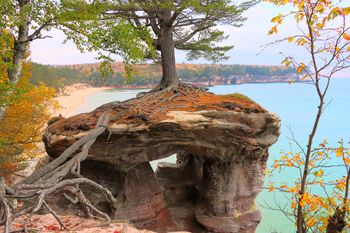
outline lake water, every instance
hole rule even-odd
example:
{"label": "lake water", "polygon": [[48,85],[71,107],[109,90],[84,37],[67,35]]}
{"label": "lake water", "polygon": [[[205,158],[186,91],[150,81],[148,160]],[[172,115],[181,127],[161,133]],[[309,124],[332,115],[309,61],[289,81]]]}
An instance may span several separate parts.
{"label": "lake water", "polygon": [[[299,83],[292,84],[282,83],[273,83],[271,84],[257,84],[227,85],[211,87],[209,91],[219,94],[225,94],[238,92],[248,96],[260,104],[268,110],[277,114],[282,120],[281,135],[277,143],[270,148],[269,167],[272,164],[274,159],[280,157],[280,150],[288,150],[290,141],[288,139],[291,131],[287,128],[290,126],[299,142],[303,145],[306,145],[307,138],[311,129],[317,107],[317,99],[315,90],[312,85]],[[337,141],[342,138],[347,142],[350,136],[350,124],[349,120],[350,112],[350,79],[332,79],[327,101],[331,101],[324,114],[320,124],[320,128],[316,137],[316,143],[320,142],[326,138],[332,145],[336,146]],[[139,90],[110,90],[102,92],[96,93],[87,98],[84,105],[77,109],[75,113],[80,113],[90,111],[99,106],[105,103],[118,100],[125,100],[136,96]],[[293,224],[286,219],[281,213],[261,208],[263,219],[257,230],[258,233],[267,233],[272,232],[291,233],[295,232]],[[273,193],[262,191],[258,198],[258,204],[261,205],[265,202],[273,203],[275,198]],[[285,175],[276,173],[273,179],[279,181],[292,180],[294,175]],[[277,197],[278,201],[284,201]],[[338,176],[343,174],[332,174]]]}

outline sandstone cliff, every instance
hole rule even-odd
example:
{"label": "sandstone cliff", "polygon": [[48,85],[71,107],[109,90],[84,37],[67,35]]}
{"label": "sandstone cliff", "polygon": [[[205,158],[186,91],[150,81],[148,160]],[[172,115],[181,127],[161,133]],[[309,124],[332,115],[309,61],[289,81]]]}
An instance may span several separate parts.
{"label": "sandstone cliff", "polygon": [[[88,158],[82,165],[82,174],[109,188],[118,200],[113,206],[108,206],[98,192],[90,191],[90,198],[96,206],[110,214],[114,219],[131,221],[137,228],[165,232],[180,230],[195,232],[246,233],[254,232],[261,218],[260,213],[255,204],[255,199],[262,188],[269,147],[276,141],[279,135],[280,120],[277,116],[267,111],[252,101],[239,95],[218,96],[201,90],[185,87],[180,89],[145,94],[141,97],[122,102],[114,102],[100,107],[90,113],[82,114],[58,121],[48,127],[44,136],[45,147],[50,157],[56,157],[77,140],[85,135],[95,126],[97,119],[103,111],[110,110],[113,116],[108,128],[108,132],[99,137],[91,148]],[[149,162],[155,160],[167,157],[177,153],[177,164],[159,163],[157,170],[153,171]],[[76,213],[72,205],[62,201],[58,207]]]}

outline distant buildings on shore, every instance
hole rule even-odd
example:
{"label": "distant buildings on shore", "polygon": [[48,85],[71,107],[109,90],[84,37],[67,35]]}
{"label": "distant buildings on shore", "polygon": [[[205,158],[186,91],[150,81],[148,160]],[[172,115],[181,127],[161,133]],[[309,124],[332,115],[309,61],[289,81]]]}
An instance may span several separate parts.
{"label": "distant buildings on shore", "polygon": [[237,85],[247,83],[283,83],[298,82],[302,82],[298,76],[299,75],[293,74],[288,74],[286,75],[273,76],[261,75],[246,75],[242,76],[234,75],[224,78],[226,77],[217,76],[213,76],[209,78],[203,77],[195,78],[192,83],[196,85],[205,86],[226,85]]}

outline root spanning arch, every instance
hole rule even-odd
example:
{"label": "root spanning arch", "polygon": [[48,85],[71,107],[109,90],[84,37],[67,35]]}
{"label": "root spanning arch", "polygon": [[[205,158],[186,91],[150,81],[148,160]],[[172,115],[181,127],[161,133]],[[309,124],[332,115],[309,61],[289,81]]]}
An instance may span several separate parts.
{"label": "root spanning arch", "polygon": [[[0,179],[0,225],[4,225],[4,229],[5,233],[10,233],[10,226],[12,221],[18,217],[27,214],[30,216],[38,212],[42,209],[46,209],[58,222],[63,230],[67,230],[67,228],[54,211],[50,207],[46,201],[46,197],[58,191],[62,191],[64,197],[74,204],[80,204],[88,218],[95,217],[110,222],[110,216],[94,207],[79,187],[82,183],[93,187],[103,193],[105,197],[111,204],[116,201],[112,193],[106,188],[92,180],[84,177],[80,174],[80,165],[82,161],[86,160],[90,148],[94,143],[97,137],[104,133],[107,130],[111,115],[109,111],[105,111],[100,116],[94,130],[93,128],[87,135],[78,140],[69,147],[57,158],[42,168],[37,170],[33,174],[16,184],[11,188],[5,184],[4,179]],[[30,199],[34,200],[35,204],[16,212],[15,200],[25,200]],[[28,232],[26,223],[24,227],[24,232]],[[68,175],[74,178],[67,178]]]}
{"label": "root spanning arch", "polygon": [[[228,111],[237,108],[241,111],[249,113],[252,112],[266,112],[260,106],[249,100],[227,96],[217,96],[203,89],[187,84],[181,84],[176,87],[171,87],[163,90],[147,92],[133,99],[122,102],[115,102],[104,105],[100,107],[93,112],[88,114],[94,121],[85,121],[83,130],[89,129],[86,136],[82,137],[65,150],[62,154],[57,153],[58,157],[42,168],[37,170],[31,175],[20,182],[14,185],[12,189],[4,184],[0,196],[0,225],[5,225],[6,233],[9,233],[9,227],[12,221],[18,217],[27,214],[30,216],[38,212],[43,209],[47,211],[54,217],[61,226],[62,229],[66,229],[59,217],[50,206],[47,196],[58,193],[73,204],[77,204],[81,206],[86,216],[90,218],[97,217],[106,221],[110,221],[109,215],[96,208],[88,199],[85,195],[80,186],[85,185],[92,187],[103,194],[114,210],[120,207],[116,201],[112,193],[107,189],[94,181],[82,176],[80,172],[81,166],[81,162],[87,159],[90,148],[98,137],[107,131],[108,125],[112,125],[125,123],[146,124],[152,124],[168,117],[166,114],[172,111],[199,111],[203,109],[207,110]],[[70,127],[65,129],[65,123],[56,125],[59,130],[76,130],[79,134],[83,128],[80,128],[79,115],[69,120]],[[30,206],[24,209],[20,209],[15,206],[13,199],[22,200],[30,199]],[[95,121],[96,114],[103,112],[100,116],[96,125],[93,125]],[[110,119],[114,123],[110,124]]]}

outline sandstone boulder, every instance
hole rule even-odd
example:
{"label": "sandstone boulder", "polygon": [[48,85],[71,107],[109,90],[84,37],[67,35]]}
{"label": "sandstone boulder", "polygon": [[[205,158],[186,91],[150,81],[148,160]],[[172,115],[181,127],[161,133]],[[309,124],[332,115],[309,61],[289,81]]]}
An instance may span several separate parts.
{"label": "sandstone boulder", "polygon": [[[88,133],[95,125],[100,114],[107,109],[112,112],[112,120],[109,125],[108,132],[98,138],[89,153],[88,160],[82,164],[82,174],[96,180],[112,190],[117,199],[117,203],[109,209],[113,218],[129,220],[137,227],[163,232],[176,231],[236,233],[254,232],[261,218],[260,213],[255,204],[255,198],[262,189],[265,168],[268,157],[268,149],[279,137],[280,119],[274,114],[268,112],[257,104],[246,98],[239,95],[218,96],[204,91],[185,88],[178,90],[173,90],[147,94],[141,97],[122,102],[113,102],[96,109],[92,112],[57,121],[48,127],[44,136],[45,147],[50,157],[56,157],[74,142]],[[150,165],[151,161],[165,158],[175,153],[178,157],[177,164],[159,163],[157,170],[153,171]],[[93,169],[94,163],[98,164],[98,169]]]}

